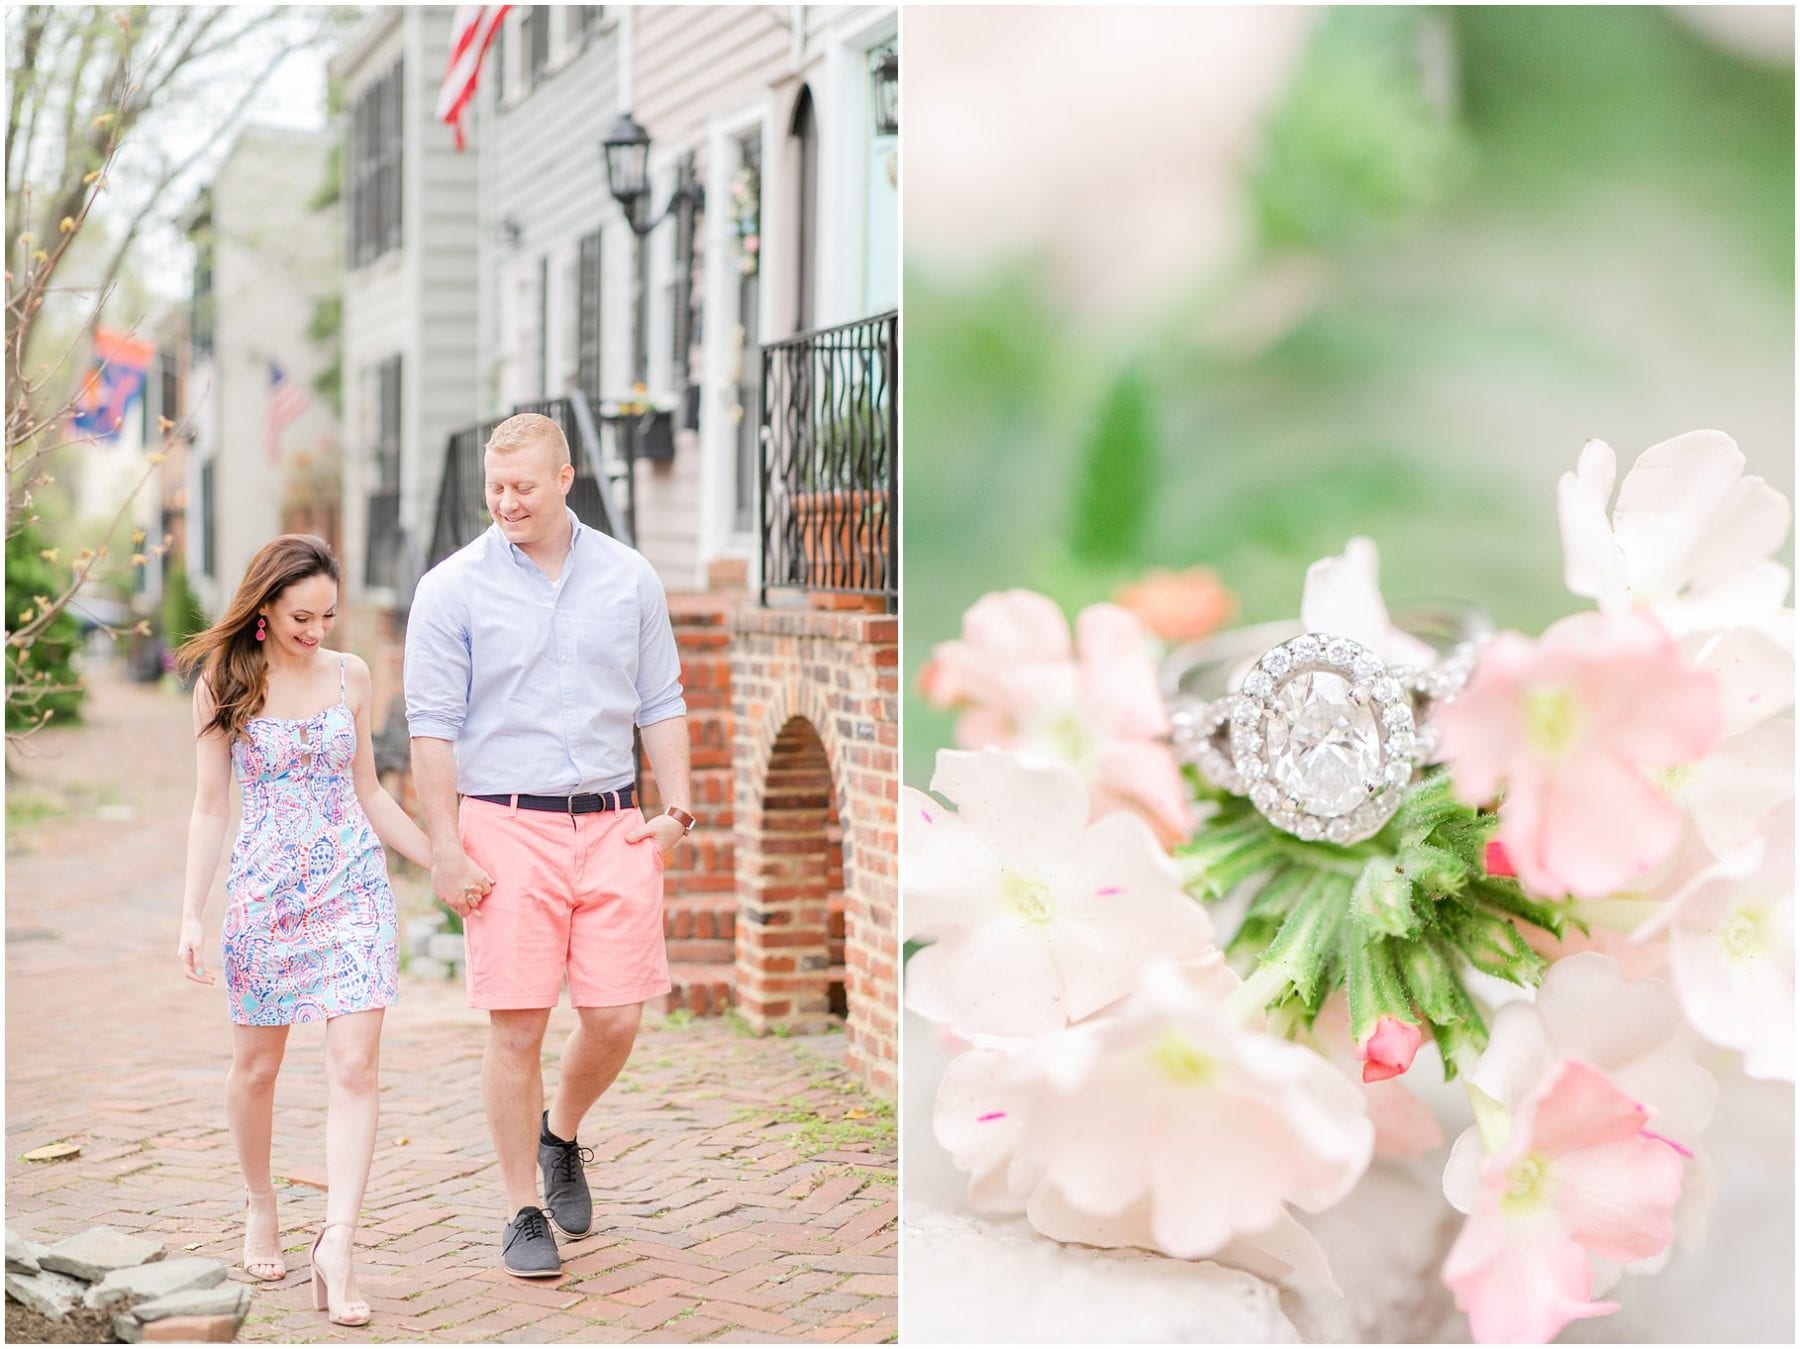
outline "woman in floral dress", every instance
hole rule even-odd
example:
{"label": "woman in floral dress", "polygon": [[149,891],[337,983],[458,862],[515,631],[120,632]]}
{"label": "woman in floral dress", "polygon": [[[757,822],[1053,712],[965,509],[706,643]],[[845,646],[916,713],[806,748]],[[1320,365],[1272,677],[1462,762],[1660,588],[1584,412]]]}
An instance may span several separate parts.
{"label": "woman in floral dress", "polygon": [[397,922],[383,844],[429,868],[428,840],[378,783],[369,731],[371,680],[363,660],[321,646],[336,615],[340,570],[326,543],[310,535],[283,535],[259,550],[222,618],[183,647],[177,660],[184,677],[193,676],[198,786],[190,824],[179,956],[187,979],[213,984],[204,963],[202,915],[227,830],[228,781],[235,770],[243,798],[242,820],[229,862],[221,952],[234,1030],[234,1053],[226,1091],[228,1116],[247,1188],[244,1266],[253,1279],[278,1280],[286,1275],[270,1169],[273,1092],[291,1024],[324,1021],[330,1098],[326,1126],[327,1220],[312,1248],[313,1302],[340,1325],[365,1325],[370,1310],[357,1294],[353,1262],[354,1232],[371,1164],[377,1119],[377,1067],[383,1011],[398,994]]}

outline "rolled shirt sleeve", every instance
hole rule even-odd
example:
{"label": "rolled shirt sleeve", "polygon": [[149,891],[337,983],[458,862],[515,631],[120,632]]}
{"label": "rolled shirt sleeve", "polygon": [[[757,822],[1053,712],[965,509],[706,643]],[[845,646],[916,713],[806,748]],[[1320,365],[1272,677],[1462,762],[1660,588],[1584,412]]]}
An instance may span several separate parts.
{"label": "rolled shirt sleeve", "polygon": [[653,567],[640,558],[639,581],[639,657],[637,665],[636,686],[639,703],[635,723],[639,728],[686,714],[686,709],[680,677],[680,662],[663,586]]}
{"label": "rolled shirt sleeve", "polygon": [[441,573],[421,578],[408,617],[405,642],[403,679],[408,730],[412,737],[440,738],[455,743],[468,713],[472,664],[466,605]]}

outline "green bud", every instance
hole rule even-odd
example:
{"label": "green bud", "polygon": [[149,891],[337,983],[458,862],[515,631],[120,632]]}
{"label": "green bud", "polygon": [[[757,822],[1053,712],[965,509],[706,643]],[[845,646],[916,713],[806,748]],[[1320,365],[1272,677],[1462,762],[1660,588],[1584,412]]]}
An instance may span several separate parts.
{"label": "green bud", "polygon": [[1370,858],[1356,879],[1350,896],[1350,911],[1354,926],[1367,932],[1400,937],[1416,936],[1423,926],[1422,916],[1414,903],[1413,882],[1390,855],[1379,854]]}
{"label": "green bud", "polygon": [[1547,961],[1527,944],[1515,926],[1505,916],[1490,909],[1477,909],[1460,900],[1447,900],[1440,908],[1440,929],[1471,965],[1480,970],[1523,986],[1536,986],[1547,967]]}
{"label": "green bud", "polygon": [[1333,985],[1330,977],[1337,958],[1338,932],[1348,903],[1351,880],[1335,873],[1315,871],[1279,929],[1263,959],[1262,965],[1279,971],[1307,1005],[1315,1009]]}
{"label": "green bud", "polygon": [[1352,923],[1345,930],[1347,986],[1352,1036],[1360,1043],[1385,1015],[1413,1024],[1420,1020],[1405,985],[1396,956],[1395,943]]}
{"label": "green bud", "polygon": [[1501,914],[1509,914],[1525,920],[1559,938],[1563,936],[1569,922],[1574,921],[1568,913],[1566,904],[1548,903],[1530,900],[1516,883],[1504,878],[1484,878],[1473,883],[1464,895],[1464,899],[1474,899],[1484,906]]}
{"label": "green bud", "polygon": [[1396,860],[1399,870],[1414,881],[1427,896],[1436,899],[1459,892],[1470,878],[1464,863],[1452,852],[1425,842],[1405,844]]}

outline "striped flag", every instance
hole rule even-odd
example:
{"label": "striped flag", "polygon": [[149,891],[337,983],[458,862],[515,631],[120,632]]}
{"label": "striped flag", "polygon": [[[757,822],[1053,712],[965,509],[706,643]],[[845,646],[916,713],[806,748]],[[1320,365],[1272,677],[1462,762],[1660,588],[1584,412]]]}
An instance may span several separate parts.
{"label": "striped flag", "polygon": [[486,50],[511,5],[459,5],[455,10],[449,61],[436,108],[436,119],[449,125],[454,129],[456,150],[461,151],[466,147],[461,118],[464,109],[474,95]]}
{"label": "striped flag", "polygon": [[303,388],[288,377],[276,363],[269,361],[270,378],[265,426],[265,451],[270,463],[280,463],[280,439],[287,426],[302,414],[311,400]]}

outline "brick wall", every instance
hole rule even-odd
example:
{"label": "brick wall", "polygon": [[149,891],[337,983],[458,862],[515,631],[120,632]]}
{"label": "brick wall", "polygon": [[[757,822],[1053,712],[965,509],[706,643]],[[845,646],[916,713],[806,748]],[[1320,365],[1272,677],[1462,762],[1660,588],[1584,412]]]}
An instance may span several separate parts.
{"label": "brick wall", "polygon": [[[896,1086],[898,721],[897,716],[897,619],[883,615],[746,608],[731,618],[731,683],[736,722],[737,935],[736,1000],[748,1023],[759,1028],[817,1029],[829,1024],[834,984],[841,983],[847,1007],[847,1049],[850,1067],[872,1088],[891,1097]],[[833,907],[841,895],[843,964],[833,964]]]}

